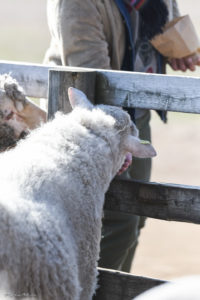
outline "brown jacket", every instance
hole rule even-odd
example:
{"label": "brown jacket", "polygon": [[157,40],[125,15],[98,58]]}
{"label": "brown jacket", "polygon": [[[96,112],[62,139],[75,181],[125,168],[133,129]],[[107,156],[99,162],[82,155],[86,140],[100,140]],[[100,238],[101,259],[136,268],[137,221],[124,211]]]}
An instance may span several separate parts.
{"label": "brown jacket", "polygon": [[[122,17],[114,1],[115,0],[48,0],[48,20],[51,36],[51,44],[46,54],[44,63],[50,64],[87,67],[95,68],[110,69],[120,70],[124,56],[125,44],[125,25]],[[168,6],[170,19],[178,15],[178,10],[175,0],[164,0]]]}

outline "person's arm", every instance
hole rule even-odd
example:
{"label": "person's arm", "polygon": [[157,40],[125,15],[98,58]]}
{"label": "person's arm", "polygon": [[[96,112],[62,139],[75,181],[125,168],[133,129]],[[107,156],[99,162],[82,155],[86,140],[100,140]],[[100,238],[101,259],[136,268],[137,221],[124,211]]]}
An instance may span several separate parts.
{"label": "person's arm", "polygon": [[49,0],[48,7],[49,25],[51,29],[51,33],[57,41],[60,56],[61,56],[62,65],[85,67],[97,68],[110,69],[110,61],[109,52],[103,25],[102,17],[98,8],[96,0],[70,0],[56,1]]}
{"label": "person's arm", "polygon": [[172,6],[173,8],[172,9],[173,19],[180,16],[181,15],[180,12],[178,5],[176,0],[169,0],[172,1]]}

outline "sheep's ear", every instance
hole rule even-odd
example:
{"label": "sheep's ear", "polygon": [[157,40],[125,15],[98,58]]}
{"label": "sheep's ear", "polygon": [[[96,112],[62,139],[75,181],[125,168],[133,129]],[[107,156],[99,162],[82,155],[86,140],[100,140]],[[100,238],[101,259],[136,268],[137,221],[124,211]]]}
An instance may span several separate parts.
{"label": "sheep's ear", "polygon": [[132,153],[133,156],[140,158],[145,158],[152,157],[156,156],[156,152],[152,145],[148,142],[144,141],[142,141],[138,138],[133,136],[129,136],[126,140],[125,143],[125,147],[127,151]]}
{"label": "sheep's ear", "polygon": [[69,87],[68,92],[69,100],[71,105],[73,109],[76,107],[81,107],[89,109],[91,109],[93,108],[93,104],[88,100],[85,94],[81,91],[75,88],[71,87]]}

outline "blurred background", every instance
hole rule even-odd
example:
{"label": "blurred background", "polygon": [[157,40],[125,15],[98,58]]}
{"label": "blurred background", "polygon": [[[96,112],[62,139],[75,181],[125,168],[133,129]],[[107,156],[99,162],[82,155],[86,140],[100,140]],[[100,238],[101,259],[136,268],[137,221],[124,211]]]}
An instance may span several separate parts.
{"label": "blurred background", "polygon": [[[140,241],[132,269],[134,274],[164,279],[169,279],[190,274],[200,274],[200,225],[174,222],[170,222],[148,219],[140,237]],[[162,124],[155,113],[153,111],[151,124],[153,144],[158,152],[158,156],[153,161],[153,166],[152,181],[193,185],[199,185],[200,179],[200,116],[196,115],[176,113],[168,113],[168,124]],[[0,35],[1,39],[0,44],[0,60],[20,61],[38,63],[42,63],[45,52],[48,47],[50,38],[47,25],[46,14],[46,0],[0,0]],[[199,16],[200,6],[199,0],[178,0],[181,14],[190,14],[200,37],[200,20]],[[190,76],[200,76],[200,66],[195,72],[177,73],[168,68],[168,74]]]}

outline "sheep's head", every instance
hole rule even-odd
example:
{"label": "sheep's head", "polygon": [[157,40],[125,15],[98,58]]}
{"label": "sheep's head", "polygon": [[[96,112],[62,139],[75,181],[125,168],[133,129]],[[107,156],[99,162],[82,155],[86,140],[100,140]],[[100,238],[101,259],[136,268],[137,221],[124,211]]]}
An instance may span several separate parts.
{"label": "sheep's head", "polygon": [[110,122],[112,129],[113,136],[108,134],[106,131],[104,137],[105,139],[107,134],[107,139],[113,153],[116,167],[115,172],[119,170],[125,157],[126,153],[130,152],[133,156],[141,158],[146,158],[155,156],[156,152],[150,143],[145,141],[141,141],[138,136],[138,130],[135,125],[131,120],[129,115],[122,109],[118,107],[103,105],[94,106],[87,98],[85,94],[78,90],[74,88],[69,88],[68,92],[69,98],[72,108],[79,107],[95,111],[99,110],[103,111],[108,117],[108,119],[112,119],[113,122]]}

